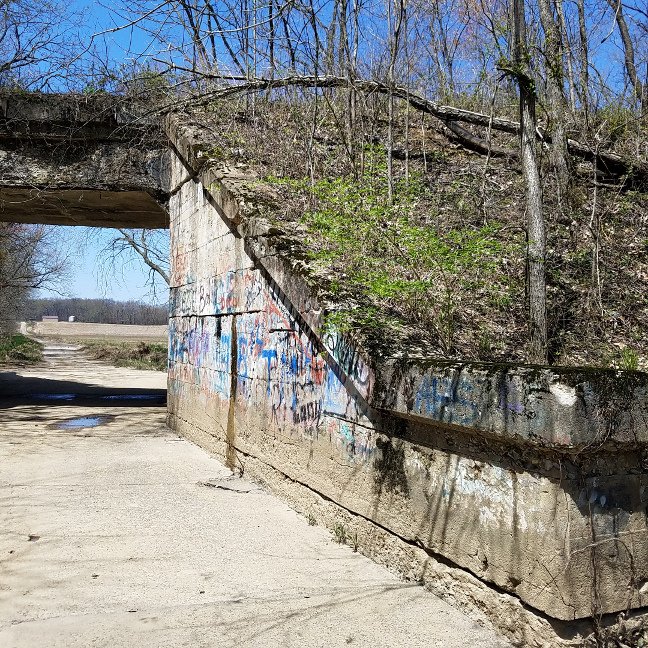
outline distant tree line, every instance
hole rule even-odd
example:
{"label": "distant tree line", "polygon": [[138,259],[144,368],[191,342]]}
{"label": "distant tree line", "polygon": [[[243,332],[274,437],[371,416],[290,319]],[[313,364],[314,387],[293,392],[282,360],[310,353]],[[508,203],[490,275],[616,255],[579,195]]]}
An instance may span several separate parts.
{"label": "distant tree line", "polygon": [[43,316],[58,316],[60,321],[66,321],[69,317],[74,316],[76,321],[97,323],[120,324],[155,325],[166,324],[168,317],[166,305],[154,305],[133,301],[117,301],[110,299],[56,298],[35,298],[26,300],[23,311],[23,317],[27,320],[41,320]]}

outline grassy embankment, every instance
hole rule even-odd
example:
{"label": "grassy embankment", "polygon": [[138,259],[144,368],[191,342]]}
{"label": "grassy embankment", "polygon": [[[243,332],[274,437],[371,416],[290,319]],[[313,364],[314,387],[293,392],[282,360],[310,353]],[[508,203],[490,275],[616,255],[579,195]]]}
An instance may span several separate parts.
{"label": "grassy embankment", "polygon": [[41,361],[43,357],[43,345],[32,339],[21,334],[0,334],[0,364],[33,364]]}
{"label": "grassy embankment", "polygon": [[[530,361],[526,192],[513,136],[476,126],[470,133],[513,154],[481,155],[460,144],[433,120],[401,106],[391,118],[384,112],[386,104],[360,101],[351,135],[344,123],[347,100],[318,105],[316,131],[307,131],[315,110],[312,104],[270,100],[256,104],[254,119],[248,118],[247,96],[239,101],[230,97],[196,110],[192,118],[209,137],[204,153],[215,163],[249,169],[262,179],[253,186],[260,208],[273,227],[273,246],[289,252],[295,271],[304,275],[325,308],[324,327],[347,333],[377,358],[398,355],[451,360],[525,364]],[[571,160],[569,188],[560,189],[548,155],[542,156],[543,199],[547,233],[546,255],[548,360],[556,366],[583,366],[648,371],[648,183],[600,175],[601,169],[579,159]],[[646,166],[646,145],[639,156],[637,142],[648,142],[647,127],[622,109],[617,120],[603,110],[591,123],[604,149]],[[493,105],[456,97],[455,106],[487,113]],[[502,99],[495,110],[514,119],[515,98]],[[393,154],[389,174],[386,143],[391,137]]]}
{"label": "grassy embankment", "polygon": [[75,341],[87,351],[91,358],[102,361],[115,366],[148,370],[167,371],[167,344],[159,342],[147,342],[135,340],[111,339],[103,339],[81,340]]}

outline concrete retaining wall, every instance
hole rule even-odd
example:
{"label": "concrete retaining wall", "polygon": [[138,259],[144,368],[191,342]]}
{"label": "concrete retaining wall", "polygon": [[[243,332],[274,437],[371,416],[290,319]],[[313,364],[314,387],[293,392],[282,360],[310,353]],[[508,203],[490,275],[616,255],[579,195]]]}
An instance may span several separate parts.
{"label": "concrete retaining wall", "polygon": [[[520,623],[543,628],[542,646],[558,627],[567,635],[578,626],[560,623],[644,606],[648,601],[648,538],[645,509],[648,503],[646,375],[637,373],[562,371],[531,367],[472,365],[368,358],[354,342],[334,333],[320,333],[321,310],[314,287],[295,268],[289,242],[264,219],[264,210],[273,208],[267,199],[253,200],[260,187],[239,170],[206,165],[195,131],[171,117],[166,127],[179,155],[174,162],[170,209],[172,255],[169,390],[169,424],[226,458],[232,469],[244,468],[287,491],[294,502],[325,501],[328,519],[334,525],[336,510],[349,542],[424,581],[428,560],[460,575],[457,580],[490,591],[491,618],[514,637]],[[402,556],[409,551],[425,558],[405,568]],[[395,551],[386,536],[401,548]]]}

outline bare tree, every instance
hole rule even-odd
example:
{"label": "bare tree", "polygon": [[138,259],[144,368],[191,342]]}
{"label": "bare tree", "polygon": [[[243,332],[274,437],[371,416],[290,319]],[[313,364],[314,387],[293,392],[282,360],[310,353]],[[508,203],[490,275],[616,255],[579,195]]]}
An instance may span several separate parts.
{"label": "bare tree", "polygon": [[69,6],[55,1],[19,0],[5,0],[0,5],[0,86],[18,86],[30,89],[50,89],[54,86],[65,86],[69,79],[76,76],[78,70],[76,66],[83,52],[79,38],[74,36],[75,22],[79,19],[73,15]]}
{"label": "bare tree", "polygon": [[121,236],[113,239],[111,246],[114,252],[118,254],[125,250],[124,244],[139,256],[152,273],[156,273],[168,286],[169,282],[169,261],[168,246],[164,246],[164,242],[160,240],[160,232],[157,230],[128,230],[119,228]]}
{"label": "bare tree", "polygon": [[388,193],[389,201],[393,200],[394,187],[393,166],[393,152],[394,96],[392,90],[395,85],[395,72],[401,44],[401,39],[402,29],[405,18],[406,9],[404,0],[396,0],[392,8],[392,0],[388,0],[388,10],[387,14],[388,18],[389,34],[389,64],[387,77],[389,89],[388,102],[388,132],[387,155],[387,171]]}
{"label": "bare tree", "polygon": [[56,289],[67,275],[69,260],[56,243],[52,228],[47,226],[0,223],[0,330],[10,329],[17,319],[26,298],[34,289]]}
{"label": "bare tree", "polygon": [[618,27],[623,47],[625,64],[625,68],[636,98],[640,103],[644,103],[643,85],[638,75],[636,67],[634,46],[630,31],[623,12],[623,4],[622,0],[606,0],[614,12],[615,21]]}
{"label": "bare tree", "polygon": [[126,274],[129,268],[144,265],[148,271],[148,276],[146,284],[152,295],[156,296],[158,290],[167,288],[170,280],[169,271],[169,230],[125,229],[101,229],[91,228],[86,236],[88,243],[95,245],[97,241],[101,241],[103,245],[98,254],[100,275],[107,284],[112,277]]}
{"label": "bare tree", "polygon": [[564,52],[565,64],[567,75],[569,94],[569,104],[572,114],[576,113],[577,101],[577,95],[574,74],[574,60],[570,36],[568,29],[563,0],[555,0],[556,11],[559,22],[561,46]]}
{"label": "bare tree", "polygon": [[555,173],[560,198],[565,196],[569,179],[566,128],[566,119],[567,108],[563,93],[564,81],[562,40],[560,36],[560,27],[554,14],[551,0],[538,0],[540,18],[545,37],[544,48],[544,53],[546,76],[546,104],[551,123],[551,163]]}
{"label": "bare tree", "polygon": [[512,51],[512,70],[518,85],[519,93],[520,137],[520,154],[526,187],[527,243],[528,287],[530,338],[530,362],[546,364],[548,360],[547,335],[545,258],[546,254],[545,227],[543,212],[542,193],[536,147],[536,108],[535,83],[527,63],[530,59],[526,43],[526,25],[524,0],[513,0],[512,11],[511,47]]}
{"label": "bare tree", "polygon": [[584,0],[576,0],[577,11],[578,15],[579,35],[580,81],[580,100],[583,113],[584,128],[586,129],[589,123],[589,49]]}

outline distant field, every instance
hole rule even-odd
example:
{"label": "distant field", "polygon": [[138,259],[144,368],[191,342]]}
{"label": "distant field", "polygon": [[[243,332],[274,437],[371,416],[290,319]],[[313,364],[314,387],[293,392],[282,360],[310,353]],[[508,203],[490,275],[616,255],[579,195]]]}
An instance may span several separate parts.
{"label": "distant field", "polygon": [[22,322],[21,327],[21,332],[31,335],[36,336],[82,340],[123,340],[127,339],[151,342],[167,342],[168,330],[166,325],[151,325],[153,326],[103,324],[75,322]]}
{"label": "distant field", "polygon": [[22,322],[21,331],[26,334],[49,342],[58,341],[83,347],[91,358],[116,366],[124,366],[151,370],[165,371],[167,366],[167,326],[118,325],[74,322]]}

